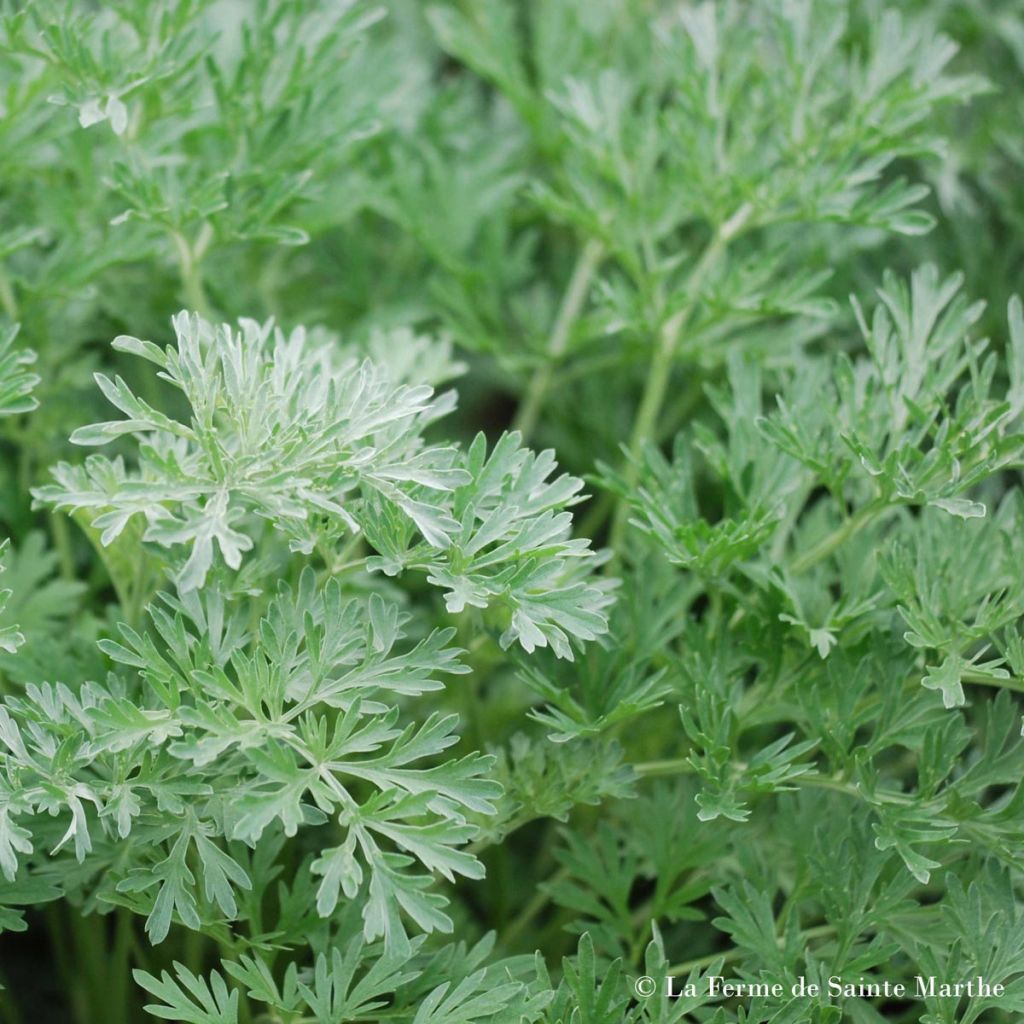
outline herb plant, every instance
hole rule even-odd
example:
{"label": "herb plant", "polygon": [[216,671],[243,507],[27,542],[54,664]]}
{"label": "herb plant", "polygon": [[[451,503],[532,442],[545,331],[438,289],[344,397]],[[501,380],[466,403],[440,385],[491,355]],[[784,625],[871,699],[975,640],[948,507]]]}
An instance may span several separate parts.
{"label": "herb plant", "polygon": [[1024,691],[1024,312],[1020,300],[1019,90],[1024,12],[1015,4],[648,0],[120,1],[109,4],[0,1],[0,859],[0,1020],[119,1024],[156,1019],[202,1024],[826,1024],[1014,1022],[1024,1011],[1024,764],[1020,696]]}

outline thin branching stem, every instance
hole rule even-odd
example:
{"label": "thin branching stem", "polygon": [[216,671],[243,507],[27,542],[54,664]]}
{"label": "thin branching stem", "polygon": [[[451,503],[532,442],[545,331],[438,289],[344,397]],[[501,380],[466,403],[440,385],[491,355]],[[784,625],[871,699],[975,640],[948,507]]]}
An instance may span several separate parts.
{"label": "thin branching stem", "polygon": [[542,363],[535,371],[527,386],[512,427],[521,433],[525,442],[532,434],[545,402],[557,367],[567,348],[573,327],[581,313],[594,277],[605,252],[603,242],[591,238],[582,247],[551,330]]}
{"label": "thin branching stem", "polygon": [[802,574],[818,564],[876,520],[891,507],[881,500],[877,500],[864,505],[838,527],[792,561],[789,568],[794,575]]}
{"label": "thin branching stem", "polygon": [[[667,975],[681,978],[687,976],[694,971],[702,971],[717,963],[732,963],[748,954],[745,950],[735,947],[729,950],[709,954],[673,965],[666,970]],[[824,924],[806,930],[801,933],[801,940],[805,942],[834,936],[837,930],[834,925]],[[776,939],[781,949],[785,942],[785,937],[781,936]]]}
{"label": "thin branching stem", "polygon": [[[638,471],[637,461],[645,444],[656,437],[658,421],[667,392],[679,343],[699,303],[705,282],[718,263],[730,241],[742,231],[753,213],[753,206],[745,204],[714,232],[687,280],[685,302],[665,320],[655,342],[642,395],[634,420],[627,448],[628,457],[623,473],[627,488],[635,485]],[[622,500],[616,504],[609,544],[616,553],[615,563],[621,553],[628,517],[628,505]]]}
{"label": "thin branching stem", "polygon": [[211,307],[206,293],[201,271],[201,261],[212,239],[212,231],[209,224],[204,224],[194,243],[190,243],[182,232],[176,230],[171,234],[178,260],[180,274],[185,300],[190,310],[208,318],[211,316]]}

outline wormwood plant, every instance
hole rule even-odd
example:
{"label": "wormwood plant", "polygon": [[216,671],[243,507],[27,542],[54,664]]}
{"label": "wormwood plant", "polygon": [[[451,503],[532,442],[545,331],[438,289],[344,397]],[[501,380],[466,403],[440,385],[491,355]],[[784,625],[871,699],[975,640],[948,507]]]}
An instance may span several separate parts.
{"label": "wormwood plant", "polygon": [[[641,0],[308,1],[124,0],[109,4],[0,1],[0,538],[0,999],[0,1022],[250,1024],[827,1024],[1015,1022],[1024,1012],[1024,752],[1020,698],[1024,690],[1024,312],[1020,302],[1019,81],[1024,15],[1017,4]],[[748,987],[722,997],[720,979]]]}

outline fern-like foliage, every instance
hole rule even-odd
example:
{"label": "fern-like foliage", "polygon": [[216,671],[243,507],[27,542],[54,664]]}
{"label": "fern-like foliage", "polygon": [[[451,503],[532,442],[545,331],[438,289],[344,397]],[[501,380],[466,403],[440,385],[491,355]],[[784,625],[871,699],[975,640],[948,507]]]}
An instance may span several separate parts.
{"label": "fern-like foliage", "polygon": [[[80,862],[107,842],[134,840],[149,852],[107,880],[111,898],[147,910],[151,940],[162,941],[174,920],[192,927],[239,918],[239,893],[252,887],[244,867],[219,844],[235,840],[254,847],[268,830],[290,836],[333,820],[337,831],[319,829],[313,872],[322,877],[316,907],[325,916],[333,912],[342,891],[351,900],[366,886],[364,918],[367,940],[384,936],[390,949],[408,946],[402,912],[424,930],[451,930],[441,894],[430,891],[430,873],[481,877],[481,863],[460,847],[475,834],[466,813],[489,814],[501,789],[484,777],[491,761],[476,754],[441,762],[437,758],[457,741],[455,716],[431,715],[420,722],[404,721],[396,701],[439,689],[444,675],[463,672],[450,630],[433,633],[414,644],[402,643],[404,616],[396,605],[373,593],[366,602],[345,599],[334,581],[319,589],[308,570],[295,591],[283,586],[251,633],[216,592],[189,593],[152,610],[152,635],[122,627],[122,639],[101,644],[121,671],[105,685],[89,683],[75,694],[65,686],[31,686],[0,713],[6,772],[12,784],[4,806],[7,831],[0,862],[8,879],[16,877],[17,856],[50,847],[53,828],[40,816],[54,814],[64,822],[55,849],[70,843]],[[167,830],[166,808],[177,807],[175,829]]]}
{"label": "fern-like foliage", "polygon": [[238,569],[262,522],[270,522],[294,551],[333,550],[341,537],[363,535],[375,551],[367,566],[394,575],[408,567],[426,571],[429,582],[446,589],[448,610],[492,609],[505,647],[517,641],[527,651],[547,646],[571,660],[573,640],[590,640],[606,631],[611,584],[593,579],[594,555],[586,539],[572,539],[570,507],[580,500],[581,481],[564,473],[549,481],[557,466],[552,452],[533,453],[522,448],[516,434],[505,434],[488,456],[482,435],[466,451],[425,441],[424,430],[453,406],[454,395],[435,395],[431,386],[395,382],[395,372],[366,359],[343,358],[299,329],[289,333],[251,321],[215,327],[198,316],[183,313],[173,318],[177,344],[166,348],[122,335],[113,347],[145,358],[183,395],[191,414],[186,422],[169,417],[135,395],[122,378],[96,377],[104,396],[127,418],[77,429],[71,439],[79,445],[102,445],[128,434],[138,442],[138,469],[130,468],[122,458],[91,457],[81,467],[63,463],[53,471],[57,482],[35,492],[39,502],[87,514],[105,546],[113,543],[136,515],[145,523],[143,539],[170,550],[178,588],[183,594],[203,587],[217,552],[230,569]]}

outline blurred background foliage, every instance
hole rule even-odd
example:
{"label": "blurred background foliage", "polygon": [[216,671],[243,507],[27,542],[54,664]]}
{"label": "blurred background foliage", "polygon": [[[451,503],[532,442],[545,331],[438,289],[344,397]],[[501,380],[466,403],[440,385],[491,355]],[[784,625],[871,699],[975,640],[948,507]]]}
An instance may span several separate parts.
{"label": "blurred background foliage", "polygon": [[[928,183],[932,192],[919,204],[939,225],[920,238],[924,218],[899,225],[865,210],[851,230],[840,230],[833,211],[810,233],[781,202],[796,176],[742,118],[768,125],[790,105],[791,83],[779,78],[766,96],[762,77],[785,70],[785,57],[747,46],[759,23],[726,37],[736,54],[746,49],[754,67],[730,64],[738,139],[725,176],[705,125],[692,126],[681,105],[614,125],[596,120],[600,104],[650,104],[686,55],[650,49],[650,37],[678,4],[427,4],[392,2],[383,6],[187,2],[8,6],[0,39],[3,107],[0,122],[0,293],[5,318],[21,324],[21,342],[37,351],[42,384],[32,449],[4,462],[5,521],[24,529],[26,488],[9,484],[42,479],[94,393],[89,372],[110,359],[109,338],[123,331],[160,336],[170,311],[186,305],[219,315],[275,316],[284,324],[324,324],[352,339],[398,323],[449,332],[475,363],[460,392],[467,432],[484,420],[493,430],[513,418],[519,394],[538,363],[576,258],[591,236],[616,253],[647,223],[664,233],[686,229],[680,254],[701,242],[701,232],[731,200],[769,185],[779,198],[775,233],[759,227],[757,241],[795,278],[828,269],[828,281],[788,282],[799,298],[756,289],[763,306],[785,299],[800,314],[778,339],[771,321],[723,342],[727,327],[712,325],[685,368],[714,376],[735,344],[770,345],[775,360],[849,316],[845,297],[873,289],[882,267],[901,269],[927,261],[967,273],[967,294],[984,295],[997,322],[1019,272],[1018,89],[1024,34],[1017,4],[929,2],[900,5],[907,52],[889,52],[890,41],[871,42],[881,5],[815,2],[814,18],[839,25],[838,53],[852,56],[873,44],[898,66],[927,27],[948,32],[960,48],[950,65],[955,77],[980,76],[906,111],[888,127],[886,180]],[[616,454],[647,366],[641,310],[622,308],[632,292],[604,262],[608,277],[568,339],[554,381],[564,399],[551,404],[539,429],[576,471]],[[838,81],[816,96],[807,116],[841,124],[850,95]],[[635,164],[635,194],[618,193],[615,147]],[[619,75],[636,61],[651,69],[639,82]],[[602,215],[601,186],[607,224],[572,222]],[[610,400],[588,401],[595,387]]]}

